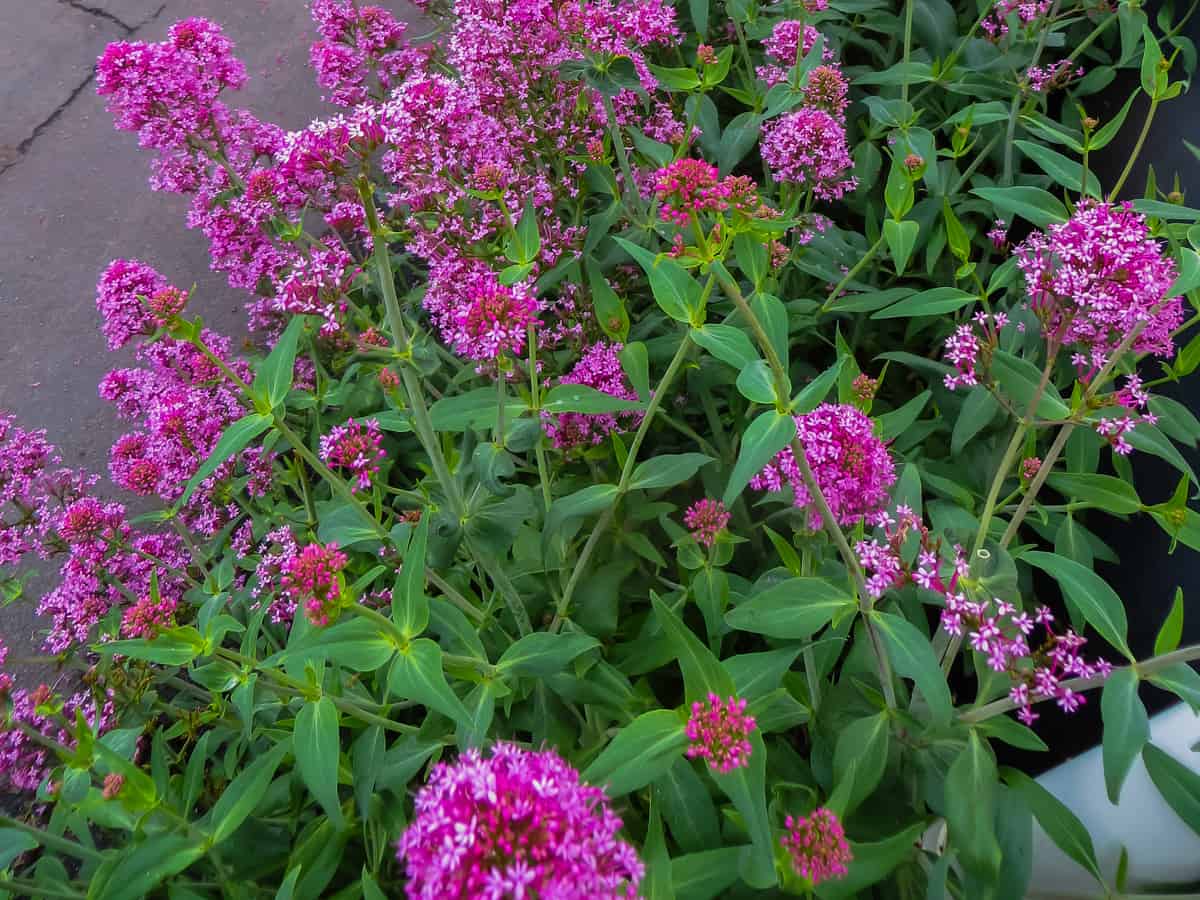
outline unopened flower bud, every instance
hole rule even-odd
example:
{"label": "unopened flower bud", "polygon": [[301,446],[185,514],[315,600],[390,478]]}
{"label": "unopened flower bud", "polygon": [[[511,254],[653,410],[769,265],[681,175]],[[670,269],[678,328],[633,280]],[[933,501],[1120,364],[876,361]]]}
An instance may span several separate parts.
{"label": "unopened flower bud", "polygon": [[1172,204],[1181,205],[1184,201],[1184,196],[1181,191],[1174,190],[1167,194],[1167,201]]}
{"label": "unopened flower bud", "polygon": [[705,44],[700,44],[697,48],[696,54],[699,62],[706,66],[716,64],[718,60],[715,50],[712,46]]}
{"label": "unopened flower bud", "polygon": [[1082,119],[1082,125],[1085,131],[1093,131],[1099,124],[1099,120],[1091,116],[1087,116]]}
{"label": "unopened flower bud", "polygon": [[915,173],[921,169],[924,165],[924,161],[922,157],[914,153],[910,153],[904,160],[904,165],[911,173]]}
{"label": "unopened flower bud", "polygon": [[116,773],[110,773],[105,777],[103,785],[102,796],[105,800],[111,800],[116,798],[119,794],[123,786],[125,779],[123,775]]}

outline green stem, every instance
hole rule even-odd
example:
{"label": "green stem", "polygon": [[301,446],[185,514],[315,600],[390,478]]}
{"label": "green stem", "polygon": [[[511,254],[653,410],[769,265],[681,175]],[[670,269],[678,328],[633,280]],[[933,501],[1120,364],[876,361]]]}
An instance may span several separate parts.
{"label": "green stem", "polygon": [[872,260],[883,244],[885,239],[882,233],[876,241],[847,273],[828,295],[822,307],[822,312],[828,312],[847,284]]}
{"label": "green stem", "polygon": [[25,879],[9,878],[0,877],[0,890],[11,892],[14,897],[41,898],[50,898],[50,900],[84,900],[85,896],[83,893],[48,888]]}
{"label": "green stem", "polygon": [[629,204],[633,210],[640,213],[641,209],[641,196],[632,172],[625,146],[623,137],[611,99],[607,94],[601,93],[602,101],[609,131],[622,175],[625,182],[623,191],[628,199],[633,200]]}
{"label": "green stem", "polygon": [[[1123,667],[1132,671],[1143,679],[1166,668],[1200,659],[1200,644],[1186,647]],[[1007,697],[981,706],[967,710],[960,714],[959,719],[966,723],[978,723],[1005,713],[1017,708],[1017,704]],[[1091,689],[1103,685],[1106,679],[1102,674],[1089,677],[1070,679],[1062,682],[1061,687],[1077,692]],[[1033,699],[1034,704],[1051,698],[1047,696]]]}
{"label": "green stem", "polygon": [[[537,343],[533,325],[527,326],[528,360],[530,382],[531,410],[534,417],[540,419],[541,404],[540,399],[540,379],[537,360]],[[543,441],[544,439],[539,420],[539,436],[535,446],[535,455],[545,510],[548,511],[552,501],[552,494],[548,466]]]}
{"label": "green stem", "polygon": [[[902,62],[906,69],[910,61],[915,0],[906,0],[905,6],[906,8]],[[906,70],[901,89],[901,100],[907,103],[909,94],[909,78]]]}
{"label": "green stem", "polygon": [[1151,103],[1145,120],[1134,147],[1115,185],[1109,194],[1108,202],[1112,203],[1118,195],[1132,171],[1141,153],[1150,129],[1160,100],[1156,97],[1151,99]]}
{"label": "green stem", "polygon": [[[1013,163],[1015,128],[1023,92],[1022,86],[1018,85],[1013,97],[1007,126],[1002,184],[1010,186],[1013,182]],[[1038,65],[1051,29],[1048,25],[1057,17],[1061,4],[1061,0],[1056,0],[1043,21],[1034,55],[1030,62],[1029,67]]]}
{"label": "green stem", "polygon": [[105,860],[104,855],[98,851],[84,846],[61,836],[52,834],[15,818],[0,815],[0,827],[7,827],[23,832],[31,836],[42,846],[48,849],[73,856],[80,859],[98,862]]}

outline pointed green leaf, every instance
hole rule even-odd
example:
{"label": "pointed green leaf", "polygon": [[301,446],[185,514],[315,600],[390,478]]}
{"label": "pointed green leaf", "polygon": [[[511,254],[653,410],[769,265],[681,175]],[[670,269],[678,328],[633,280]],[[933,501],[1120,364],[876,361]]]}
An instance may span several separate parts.
{"label": "pointed green leaf", "polygon": [[390,693],[402,699],[411,699],[454,720],[463,728],[470,729],[472,722],[471,717],[461,701],[447,683],[443,669],[442,651],[439,645],[431,640],[423,638],[415,641],[405,650],[398,654],[393,664],[388,683]]}
{"label": "pointed green leaf", "polygon": [[1149,739],[1149,725],[1147,713],[1138,695],[1138,675],[1130,668],[1122,668],[1114,671],[1105,682],[1101,698],[1101,710],[1103,725],[1102,757],[1106,790],[1111,803],[1117,804],[1122,786],[1134,762]]}
{"label": "pointed green leaf", "polygon": [[751,478],[760,472],[771,459],[789,444],[797,432],[794,417],[769,410],[760,414],[743,433],[737,460],[722,500],[727,507],[731,507]]}
{"label": "pointed green leaf", "polygon": [[323,696],[319,700],[307,702],[296,716],[293,748],[301,778],[329,818],[335,830],[341,831],[345,825],[338,793],[338,769],[340,746],[338,712],[331,699]]}
{"label": "pointed green leaf", "polygon": [[949,722],[953,714],[953,704],[948,687],[929,638],[903,617],[891,613],[875,612],[872,616],[896,673],[913,680],[928,704],[934,721],[944,724]]}

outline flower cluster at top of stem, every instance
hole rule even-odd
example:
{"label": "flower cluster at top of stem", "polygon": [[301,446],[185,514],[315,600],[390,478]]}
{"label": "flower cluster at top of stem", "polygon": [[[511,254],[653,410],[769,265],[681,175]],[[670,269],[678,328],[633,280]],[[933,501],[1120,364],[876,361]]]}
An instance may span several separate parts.
{"label": "flower cluster at top of stem", "polygon": [[693,702],[685,733],[691,743],[686,752],[688,758],[704,758],[712,769],[724,773],[749,765],[752,746],[748,736],[757,728],[754,717],[746,714],[747,700],[733,696],[725,699],[710,693],[706,701]]}
{"label": "flower cluster at top of stem", "polygon": [[848,866],[853,857],[841,823],[836,814],[826,807],[819,807],[807,816],[794,817],[789,815],[785,821],[787,832],[780,842],[788,853],[794,871],[814,886],[826,881],[843,877],[848,873]]}

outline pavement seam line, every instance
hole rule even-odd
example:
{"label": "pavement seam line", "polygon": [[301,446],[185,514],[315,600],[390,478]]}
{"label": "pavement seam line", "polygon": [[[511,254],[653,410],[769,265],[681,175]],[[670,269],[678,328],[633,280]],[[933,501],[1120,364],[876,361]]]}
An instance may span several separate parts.
{"label": "pavement seam line", "polygon": [[112,22],[124,31],[126,36],[130,35],[136,30],[136,26],[131,26],[115,15],[103,9],[91,6],[79,0],[58,0],[63,4],[90,15]]}
{"label": "pavement seam line", "polygon": [[25,156],[41,133],[53,123],[88,86],[94,80],[95,74],[93,69],[80,84],[75,87],[64,101],[58,106],[41,122],[33,129],[32,133],[20,142],[16,147],[17,155],[12,161],[0,167],[0,176],[19,163]]}

